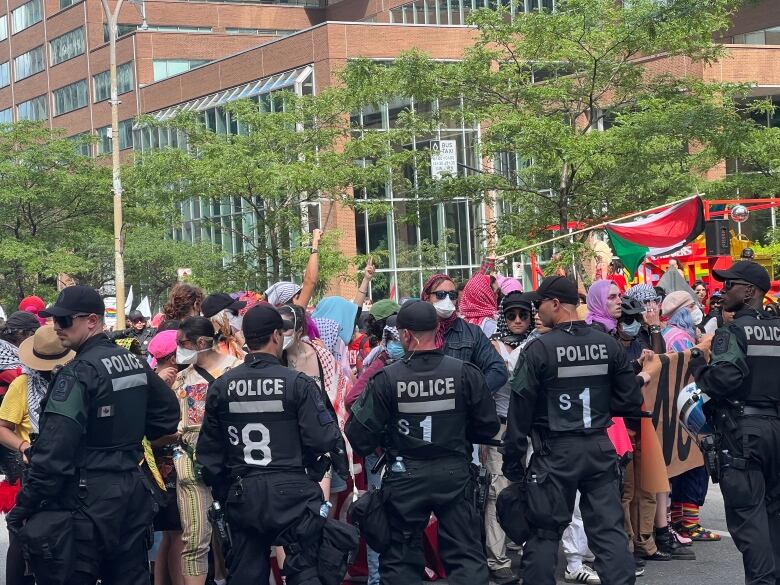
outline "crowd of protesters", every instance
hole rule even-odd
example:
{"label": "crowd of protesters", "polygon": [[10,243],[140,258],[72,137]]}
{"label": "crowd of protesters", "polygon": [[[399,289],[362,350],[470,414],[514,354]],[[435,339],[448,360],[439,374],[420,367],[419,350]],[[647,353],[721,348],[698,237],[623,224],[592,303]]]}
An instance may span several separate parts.
{"label": "crowd of protesters", "polygon": [[[359,398],[371,376],[405,354],[394,322],[401,305],[394,299],[367,298],[375,268],[369,263],[354,299],[328,295],[311,305],[318,274],[316,243],[301,284],[277,281],[262,294],[204,291],[190,283],[175,284],[160,314],[149,319],[136,310],[129,313],[127,327],[112,332],[113,339],[145,358],[180,400],[181,416],[178,432],[147,445],[145,463],[161,494],[161,507],[155,519],[156,543],[151,553],[155,585],[225,583],[229,576],[206,513],[212,501],[210,491],[200,477],[195,447],[203,417],[208,384],[242,362],[245,352],[241,329],[242,315],[256,303],[275,305],[291,327],[285,332],[283,364],[310,377],[328,397],[343,430],[351,405]],[[433,304],[439,318],[435,342],[448,355],[473,363],[481,370],[494,397],[502,427],[496,439],[505,432],[513,367],[528,341],[546,333],[519,281],[494,272],[488,263],[463,284],[444,274],[433,274],[423,283],[420,298]],[[581,290],[580,314],[587,323],[617,338],[638,372],[652,354],[684,350],[698,344],[731,317],[720,310],[718,292],[709,295],[705,284],[697,281],[691,290],[666,291],[643,283],[626,288],[624,277],[613,271],[614,278],[596,281]],[[61,345],[51,325],[37,315],[47,304],[39,297],[27,297],[0,327],[0,441],[5,478],[0,505],[8,512],[26,461],[22,455],[37,430],[39,412],[53,370],[73,358]],[[699,523],[699,511],[705,500],[709,478],[701,467],[671,479],[671,493],[649,493],[641,488],[641,456],[638,422],[617,420],[610,431],[623,465],[625,529],[637,562],[637,575],[646,571],[646,562],[696,559],[692,541],[709,542],[721,538]],[[496,520],[496,496],[510,484],[502,474],[502,454],[496,446],[484,446],[473,455],[492,475],[484,518],[485,551],[492,582],[499,584],[519,582],[511,562],[522,543],[511,543]],[[322,479],[323,513],[345,518],[343,503],[352,489],[378,489],[382,475],[374,471],[379,453],[360,459],[347,446],[348,466],[336,466]],[[563,539],[567,582],[600,583],[577,508]],[[31,583],[18,545],[12,538],[7,554],[6,584]],[[380,584],[378,553],[367,549],[368,585]],[[272,552],[279,566],[284,564],[282,548]],[[427,559],[430,573],[437,573],[436,559]]]}

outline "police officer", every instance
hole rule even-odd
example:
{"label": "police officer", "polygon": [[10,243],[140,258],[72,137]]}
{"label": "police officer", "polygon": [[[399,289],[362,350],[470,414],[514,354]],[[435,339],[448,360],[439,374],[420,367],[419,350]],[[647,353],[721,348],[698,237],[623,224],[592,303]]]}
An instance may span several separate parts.
{"label": "police officer", "polygon": [[114,339],[133,339],[137,341],[139,345],[141,354],[145,358],[148,354],[148,347],[149,343],[156,333],[157,329],[152,327],[148,327],[146,319],[142,313],[138,310],[128,312],[127,319],[130,324],[129,328],[114,333],[111,337]]}
{"label": "police officer", "polygon": [[470,475],[471,445],[492,439],[500,428],[494,401],[480,371],[473,365],[445,355],[436,346],[437,314],[432,304],[421,301],[410,301],[401,308],[396,323],[406,355],[370,378],[365,391],[354,405],[346,426],[347,436],[357,454],[366,455],[384,446],[391,467],[384,475],[382,488],[387,498],[386,506],[391,524],[391,540],[388,549],[380,555],[380,574],[383,585],[407,585],[421,582],[424,565],[420,536],[433,510],[438,519],[441,556],[447,570],[449,582],[455,585],[487,584],[489,576],[480,538],[481,519],[473,498],[474,483]]}
{"label": "police officer", "polygon": [[[623,349],[614,338],[579,321],[577,315],[578,294],[576,284],[566,277],[553,276],[545,279],[535,293],[530,293],[542,324],[553,330],[529,342],[519,357],[513,380],[504,445],[504,475],[513,481],[525,481],[528,501],[527,520],[533,531],[524,549],[522,569],[524,582],[536,585],[553,585],[560,537],[571,520],[577,490],[581,491],[581,509],[590,546],[596,557],[596,569],[604,584],[621,585],[635,582],[634,564],[624,527],[616,454],[606,432],[613,415],[639,415],[642,401],[639,378],[635,375]],[[526,472],[526,459],[529,435],[534,449]],[[642,382],[649,381],[649,375],[641,373]]]}
{"label": "police officer", "polygon": [[752,261],[737,261],[729,270],[713,271],[714,278],[723,282],[723,310],[735,312],[733,322],[717,330],[713,339],[711,360],[708,365],[698,348],[693,350],[691,365],[697,385],[712,399],[705,404],[705,412],[720,438],[721,489],[724,500],[727,525],[737,547],[742,554],[747,583],[754,585],[780,585],[780,379],[777,372],[777,362],[780,355],[780,319],[769,315],[762,310],[764,296],[770,287],[770,276],[762,266]]}
{"label": "police officer", "polygon": [[64,347],[76,350],[76,358],[60,370],[52,380],[40,423],[40,432],[31,449],[29,474],[14,509],[7,517],[9,530],[18,531],[37,583],[93,584],[100,578],[104,585],[140,585],[149,583],[147,551],[154,508],[150,484],[138,466],[143,457],[141,442],[144,436],[152,440],[175,433],[179,419],[179,403],[166,384],[142,360],[111,342],[103,332],[104,304],[97,291],[84,285],[64,288],[54,305],[41,312],[41,316],[53,317],[55,330]]}
{"label": "police officer", "polygon": [[270,305],[262,304],[252,308],[244,315],[242,327],[249,351],[244,364],[230,370],[210,385],[207,396],[205,415],[196,448],[204,480],[211,487],[215,500],[223,503],[232,535],[232,551],[227,560],[232,585],[247,585],[268,582],[270,569],[268,551],[271,544],[282,544],[287,554],[283,571],[289,585],[318,585],[317,554],[322,524],[317,522],[323,502],[323,494],[318,484],[307,476],[305,468],[325,453],[335,450],[341,436],[336,422],[324,403],[316,383],[307,376],[281,365],[284,330],[288,327],[277,310]]}

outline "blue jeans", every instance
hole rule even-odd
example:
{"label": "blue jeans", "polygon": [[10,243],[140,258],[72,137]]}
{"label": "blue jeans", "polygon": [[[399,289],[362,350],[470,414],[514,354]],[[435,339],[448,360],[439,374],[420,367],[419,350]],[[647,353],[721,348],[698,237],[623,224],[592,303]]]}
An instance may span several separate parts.
{"label": "blue jeans", "polygon": [[[373,453],[365,457],[364,464],[366,471],[367,481],[369,490],[373,490],[381,488],[382,473],[372,474],[371,470],[377,462],[380,457]],[[379,562],[379,554],[367,546],[367,554],[368,576],[367,585],[380,585]]]}

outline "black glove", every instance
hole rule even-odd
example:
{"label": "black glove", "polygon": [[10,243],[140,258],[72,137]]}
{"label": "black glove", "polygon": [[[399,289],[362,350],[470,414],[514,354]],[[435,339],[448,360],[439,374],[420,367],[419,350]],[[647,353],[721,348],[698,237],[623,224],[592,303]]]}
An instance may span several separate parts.
{"label": "black glove", "polygon": [[510,462],[505,459],[502,465],[502,474],[508,479],[513,482],[520,482],[524,481],[526,472],[525,468],[519,461],[515,462]]}
{"label": "black glove", "polygon": [[691,351],[691,357],[689,363],[689,367],[695,379],[698,377],[702,369],[707,366],[707,362],[704,356],[702,351],[697,348],[693,348]]}
{"label": "black glove", "polygon": [[13,534],[17,534],[19,530],[23,527],[27,519],[33,514],[33,510],[17,504],[6,516],[8,531]]}
{"label": "black glove", "polygon": [[331,466],[331,460],[327,455],[323,455],[305,467],[308,478],[317,483],[321,481]]}

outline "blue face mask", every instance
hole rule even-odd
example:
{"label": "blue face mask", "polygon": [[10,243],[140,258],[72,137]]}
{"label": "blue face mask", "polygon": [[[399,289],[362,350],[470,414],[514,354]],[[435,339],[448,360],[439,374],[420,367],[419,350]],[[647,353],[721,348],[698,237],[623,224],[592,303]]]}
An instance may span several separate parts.
{"label": "blue face mask", "polygon": [[624,324],[626,323],[621,324],[622,331],[627,337],[632,339],[636,337],[639,332],[641,327],[641,323],[635,320],[630,324]]}
{"label": "blue face mask", "polygon": [[405,355],[405,351],[400,341],[395,341],[393,340],[386,343],[386,350],[388,354],[391,358],[396,360],[401,358]]}

